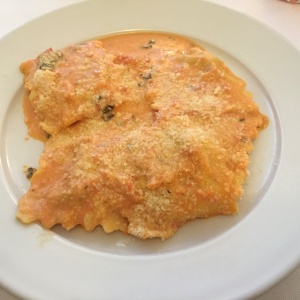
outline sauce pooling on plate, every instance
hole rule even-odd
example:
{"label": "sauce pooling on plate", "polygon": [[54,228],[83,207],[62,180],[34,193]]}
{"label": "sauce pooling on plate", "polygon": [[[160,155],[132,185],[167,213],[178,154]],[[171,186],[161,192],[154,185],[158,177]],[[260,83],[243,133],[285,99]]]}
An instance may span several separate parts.
{"label": "sauce pooling on plate", "polygon": [[244,182],[248,174],[249,154],[253,149],[252,141],[258,136],[259,131],[267,126],[268,120],[259,110],[250,93],[245,88],[245,82],[233,74],[223,62],[187,38],[170,34],[151,32],[134,32],[113,35],[67,47],[58,51],[49,48],[35,59],[23,63],[20,68],[24,75],[24,107],[25,119],[30,135],[44,142],[45,147],[40,159],[40,168],[31,176],[31,187],[19,202],[17,218],[26,223],[38,221],[47,229],[59,223],[68,230],[79,225],[89,231],[100,225],[107,232],[118,230],[143,239],[157,237],[163,239],[169,238],[187,221],[197,218],[205,218],[221,214],[232,215],[238,213],[238,202],[242,194]]}

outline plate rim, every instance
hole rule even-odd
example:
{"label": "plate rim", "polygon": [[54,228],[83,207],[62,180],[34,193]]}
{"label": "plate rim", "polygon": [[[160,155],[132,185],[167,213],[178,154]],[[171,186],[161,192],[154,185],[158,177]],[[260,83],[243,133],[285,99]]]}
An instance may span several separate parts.
{"label": "plate rim", "polygon": [[[284,265],[278,265],[276,274],[270,275],[266,276],[265,280],[261,279],[261,281],[255,288],[249,286],[245,287],[243,291],[236,291],[232,296],[237,298],[241,296],[249,297],[261,292],[268,288],[272,285],[277,282],[281,279],[288,273],[299,263],[300,257],[300,245],[298,245],[297,252],[291,254],[293,254],[289,261],[286,261]],[[274,42],[278,39],[282,41],[282,37],[276,32],[265,26],[265,24],[257,22],[256,20],[243,14],[222,6],[214,3],[210,3],[206,1],[199,2],[195,1],[189,1],[194,5],[198,5],[205,9],[212,9],[213,6],[216,11],[221,11],[228,16],[228,14],[239,19],[241,15],[248,23],[257,24],[253,27],[260,27],[264,28],[262,31],[266,30],[272,37]],[[20,31],[24,30],[24,28],[29,28],[40,22],[43,22],[44,18],[49,18],[56,15],[68,10],[76,10],[76,6],[78,11],[80,7],[86,7],[89,5],[96,5],[96,1],[91,1],[87,2],[81,2],[56,10],[38,18],[26,24],[15,30],[4,38],[0,40],[0,44],[4,43],[12,37],[19,34]],[[186,251],[182,251],[178,254],[169,254],[166,258],[164,254],[164,259],[170,260],[172,258],[180,256],[180,257],[185,259],[191,264],[191,259],[189,256],[190,254],[195,252],[204,254],[209,257],[211,257],[211,253],[215,252],[210,248],[213,243],[209,243],[198,248],[207,249],[212,252],[208,253],[209,252],[204,253],[198,249],[191,249]],[[36,293],[31,295],[38,295],[36,291],[28,291],[25,286],[21,286],[18,293],[18,289],[16,290],[15,284],[10,281],[14,279],[7,280],[4,277],[3,271],[0,271],[0,283],[10,290],[14,293],[21,296],[27,293],[30,297],[30,293]],[[224,240],[226,236],[226,241],[233,240],[235,235],[235,231],[239,231],[241,227],[245,228],[246,224],[250,222],[249,220],[253,220],[253,218],[261,218],[260,209],[255,209],[243,224],[245,225],[235,228],[217,240],[221,241],[224,245]],[[36,244],[34,244],[34,240],[36,240],[36,236],[40,235],[40,228],[33,226],[28,228],[27,233],[23,234],[28,238],[27,242],[30,242],[30,246],[27,245],[30,250],[36,249]],[[287,158],[285,156],[291,152],[293,153],[296,151],[290,151],[285,144],[284,143],[282,151],[285,159],[279,163],[281,164],[279,167],[281,172],[286,171],[287,168],[286,163]],[[281,97],[278,96],[276,91],[272,88],[270,86],[269,80],[265,80],[264,86],[268,86],[274,95],[273,97],[276,101],[277,106],[276,107],[279,112],[279,107],[282,108],[282,105],[279,100]],[[290,127],[285,125],[287,117],[285,111],[280,110],[280,118],[284,121],[283,132],[283,140],[289,141],[285,134]],[[46,243],[48,244],[42,247],[43,255],[44,258],[52,255],[51,251],[55,250],[57,254],[57,249],[53,249],[53,245],[50,243]],[[295,50],[291,44],[287,45],[286,39],[280,46],[292,53],[299,56],[299,52],[295,51]],[[61,241],[57,242],[57,238],[52,239],[56,244],[62,251],[62,253],[66,253],[67,248],[70,248],[66,244]],[[8,212],[9,218],[6,215],[3,219],[9,223],[6,224],[10,224],[9,217],[10,219],[12,211],[10,206],[0,204],[0,208],[6,208]],[[119,260],[114,255],[114,259],[108,255],[101,253],[101,257],[109,260],[115,267],[115,261]],[[13,233],[19,234],[19,230],[24,231],[23,227],[13,223]],[[147,261],[151,261],[152,264],[154,261],[162,263],[162,257],[157,257],[155,258],[151,257],[146,259]],[[77,257],[79,251],[82,255],[82,248],[80,251],[76,246],[71,252]],[[135,257],[130,259],[124,259],[128,262],[143,260],[143,258],[137,259],[139,258]],[[156,274],[155,270],[148,264],[148,271],[152,274]],[[8,191],[3,191],[3,187],[1,183],[1,194],[9,196]],[[265,66],[263,66],[264,72],[260,72],[261,76],[265,78],[263,74],[268,73]],[[265,202],[259,207],[264,207],[268,208],[270,204]],[[91,263],[89,257],[85,255],[85,259],[89,264]],[[122,1],[114,0],[114,5],[120,4]],[[282,49],[274,56],[282,56]],[[164,4],[160,5],[166,5],[166,3],[173,3],[173,1],[164,1]],[[5,234],[4,230],[0,228],[0,234]],[[278,177],[282,177],[277,174],[274,180],[278,181]],[[247,60],[244,55],[241,57],[242,61]],[[91,254],[88,250],[89,255],[95,256],[95,253]],[[296,107],[295,111],[299,111],[299,107]],[[175,3],[181,3],[185,1],[178,1]],[[11,238],[5,238],[12,242]],[[155,0],[156,4],[161,2]],[[299,171],[297,172],[294,171],[295,174],[299,174]],[[231,248],[225,247],[227,251]],[[137,3],[133,0],[132,0],[131,3]],[[289,142],[288,147],[292,147]],[[263,224],[262,220],[260,219],[258,220]],[[259,253],[254,253],[258,256],[259,256]],[[3,174],[1,174],[2,178],[3,180]],[[284,88],[287,89],[288,85]],[[107,3],[108,1],[102,1]],[[283,236],[282,232],[281,230],[281,235]],[[99,256],[97,253],[97,259]],[[55,284],[52,281],[51,284]],[[3,119],[1,116],[1,121]],[[273,190],[272,194],[275,192]],[[122,261],[124,258],[122,256]],[[296,145],[299,147],[299,144]],[[290,161],[287,162],[290,164]],[[288,240],[290,243],[292,242]]]}

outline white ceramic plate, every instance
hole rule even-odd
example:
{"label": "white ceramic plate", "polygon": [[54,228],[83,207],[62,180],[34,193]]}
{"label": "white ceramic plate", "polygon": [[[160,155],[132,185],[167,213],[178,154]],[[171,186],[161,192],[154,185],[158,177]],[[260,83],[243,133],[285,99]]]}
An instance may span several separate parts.
{"label": "white ceramic plate", "polygon": [[[300,257],[300,243],[298,238],[300,230],[300,179],[299,102],[300,88],[299,84],[300,54],[280,36],[256,21],[238,13],[208,2],[196,0],[139,0],[98,0],[85,2],[61,9],[29,23],[0,40],[0,119],[1,123],[0,244],[0,283],[18,296],[33,299],[242,299],[258,294],[282,278],[298,264]],[[262,111],[270,117],[270,125],[255,142],[255,149],[251,156],[251,174],[246,184],[240,215],[233,217],[219,217],[191,222],[181,228],[173,238],[163,242],[157,240],[143,241],[117,233],[107,235],[100,229],[88,234],[79,229],[66,232],[59,227],[49,231],[36,224],[25,226],[16,221],[14,216],[18,199],[29,187],[22,170],[23,165],[37,166],[42,144],[31,139],[27,141],[22,112],[22,77],[18,69],[19,64],[50,47],[58,49],[73,43],[124,30],[156,30],[186,35],[196,40],[206,48],[224,60],[235,73],[245,79]]]}

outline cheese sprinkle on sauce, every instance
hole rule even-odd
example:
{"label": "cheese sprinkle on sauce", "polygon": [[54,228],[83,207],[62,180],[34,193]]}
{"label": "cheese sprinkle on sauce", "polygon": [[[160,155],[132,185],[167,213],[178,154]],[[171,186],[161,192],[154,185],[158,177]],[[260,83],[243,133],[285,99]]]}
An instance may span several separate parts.
{"label": "cheese sprinkle on sauce", "polygon": [[268,124],[268,118],[261,114],[250,93],[245,88],[245,82],[233,74],[223,62],[187,38],[171,34],[147,32],[137,32],[109,36],[67,47],[59,51],[49,49],[34,59],[21,64],[20,69],[24,75],[25,94],[23,104],[29,135],[44,142],[45,147],[40,159],[40,167],[31,177],[31,187],[19,202],[17,218],[26,223],[39,221],[46,229],[60,223],[67,231],[79,224],[89,232],[100,224],[107,233],[118,230],[143,239],[157,237],[163,239],[171,237],[177,229],[189,220],[220,215],[232,215],[238,213],[238,202],[242,195],[244,182],[248,174],[249,154],[253,148],[252,142]]}

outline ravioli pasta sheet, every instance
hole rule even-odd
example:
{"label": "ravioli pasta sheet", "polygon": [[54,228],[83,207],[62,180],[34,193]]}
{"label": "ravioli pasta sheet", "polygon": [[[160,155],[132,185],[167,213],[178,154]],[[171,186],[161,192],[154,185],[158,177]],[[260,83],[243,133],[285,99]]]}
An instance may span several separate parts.
{"label": "ravioli pasta sheet", "polygon": [[39,221],[46,229],[60,223],[67,231],[78,225],[89,231],[100,225],[107,232],[118,230],[143,239],[157,237],[163,239],[169,238],[184,224],[189,220],[220,215],[235,215],[238,211],[238,204],[243,192],[243,185],[248,174],[249,154],[253,148],[252,142],[268,123],[267,117],[261,114],[250,93],[245,88],[245,82],[233,74],[223,62],[190,40],[179,36],[160,33],[140,32],[111,36],[70,46],[58,51],[48,49],[36,58],[22,63],[20,68],[24,75],[24,113],[29,135],[44,142],[44,150],[40,158],[40,166],[31,178],[31,186],[27,193],[20,199],[16,217],[24,223]]}

